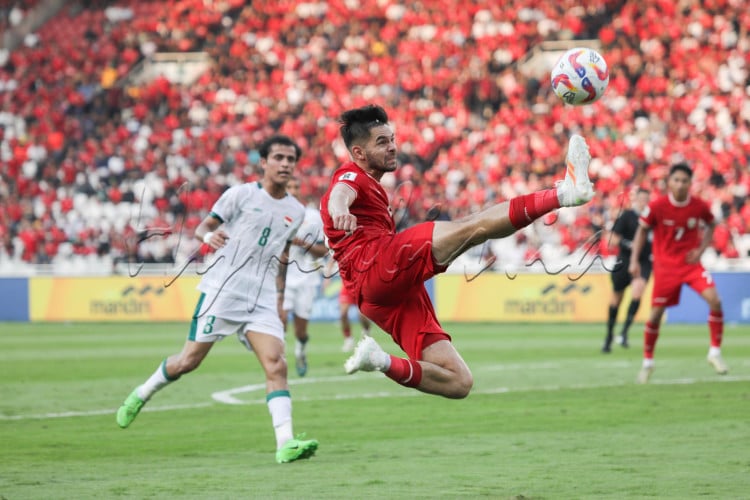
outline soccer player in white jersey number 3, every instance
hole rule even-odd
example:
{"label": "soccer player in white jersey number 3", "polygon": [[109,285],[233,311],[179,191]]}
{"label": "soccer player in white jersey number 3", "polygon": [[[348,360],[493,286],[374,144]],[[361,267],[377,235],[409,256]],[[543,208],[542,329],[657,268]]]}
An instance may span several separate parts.
{"label": "soccer player in white jersey number 3", "polygon": [[265,372],[267,393],[266,398],[277,442],[276,461],[282,463],[313,456],[319,442],[294,437],[292,425],[292,404],[288,385],[283,326],[281,320],[284,285],[290,245],[304,219],[304,207],[285,190],[301,153],[298,145],[288,137],[278,135],[270,138],[261,145],[260,152],[263,175],[261,181],[231,187],[218,200],[210,213],[196,228],[195,237],[216,251],[198,287],[201,292],[192,320],[188,337],[181,352],[166,358],[151,376],[141,385],[134,389],[117,412],[117,423],[124,428],[131,424],[145,403],[159,390],[197,368],[215,343],[235,333],[241,342],[255,353]]}

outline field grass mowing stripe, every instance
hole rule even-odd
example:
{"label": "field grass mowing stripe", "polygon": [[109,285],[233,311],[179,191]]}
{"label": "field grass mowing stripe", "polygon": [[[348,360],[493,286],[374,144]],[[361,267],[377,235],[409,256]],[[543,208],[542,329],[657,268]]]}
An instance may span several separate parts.
{"label": "field grass mowing stripe", "polygon": [[[241,405],[267,404],[264,397],[247,400],[238,399],[233,396],[265,389],[265,383],[243,386],[215,392],[211,396],[214,402],[174,405],[144,407],[143,412],[154,412],[188,410],[203,408],[216,404]],[[530,392],[545,392],[565,390],[595,389],[633,385],[633,382],[624,382],[536,386],[523,388],[498,387],[472,390],[472,395],[485,395]],[[336,394],[332,396],[312,397],[295,397],[294,402],[312,402],[360,399],[393,398],[427,396],[419,391],[379,391],[377,392]],[[84,417],[115,414],[116,409],[101,409],[99,410],[60,412],[54,413],[23,415],[0,415],[0,421],[38,420],[77,417]],[[648,385],[689,385],[701,383],[729,383],[750,381],[750,376],[712,376],[699,378],[682,378],[650,381]],[[339,376],[289,380],[289,386],[293,385],[361,380],[365,377]]]}

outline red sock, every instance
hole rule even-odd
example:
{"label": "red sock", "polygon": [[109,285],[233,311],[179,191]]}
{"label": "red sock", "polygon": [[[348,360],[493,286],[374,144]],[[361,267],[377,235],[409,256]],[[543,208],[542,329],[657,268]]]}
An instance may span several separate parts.
{"label": "red sock", "polygon": [[708,323],[711,341],[711,346],[719,348],[721,346],[723,334],[723,311],[710,311],[708,318]]}
{"label": "red sock", "polygon": [[538,218],[560,207],[560,203],[558,198],[556,189],[548,189],[525,195],[519,196],[510,200],[509,213],[510,221],[514,228],[519,229],[525,227]]}
{"label": "red sock", "polygon": [[659,324],[652,324],[651,322],[647,322],[645,327],[644,334],[644,359],[653,359],[653,354],[658,337],[659,333]]}
{"label": "red sock", "polygon": [[420,384],[422,376],[422,369],[420,363],[410,359],[400,358],[390,355],[391,366],[385,373],[388,377],[400,384],[409,387],[415,388]]}
{"label": "red sock", "polygon": [[349,327],[343,329],[343,336],[346,338],[351,337],[351,328]]}

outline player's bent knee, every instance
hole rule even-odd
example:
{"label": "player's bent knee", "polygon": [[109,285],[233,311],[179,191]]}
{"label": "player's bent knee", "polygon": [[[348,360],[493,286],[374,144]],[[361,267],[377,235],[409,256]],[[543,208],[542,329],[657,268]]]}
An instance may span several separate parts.
{"label": "player's bent knee", "polygon": [[457,372],[449,388],[444,395],[446,397],[452,399],[464,399],[469,395],[473,386],[473,377],[470,371],[466,370],[462,370]]}
{"label": "player's bent knee", "polygon": [[271,380],[280,379],[287,379],[287,364],[284,356],[275,356],[269,357],[260,360],[266,374],[267,379]]}

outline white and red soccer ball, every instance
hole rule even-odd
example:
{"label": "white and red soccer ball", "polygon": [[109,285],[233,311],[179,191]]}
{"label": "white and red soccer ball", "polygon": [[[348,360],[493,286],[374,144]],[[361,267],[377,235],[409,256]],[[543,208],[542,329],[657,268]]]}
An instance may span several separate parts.
{"label": "white and red soccer ball", "polygon": [[577,106],[590,104],[601,98],[609,84],[609,71],[606,61],[597,51],[590,48],[578,47],[566,51],[553,67],[550,75],[552,88],[556,95],[566,103]]}

